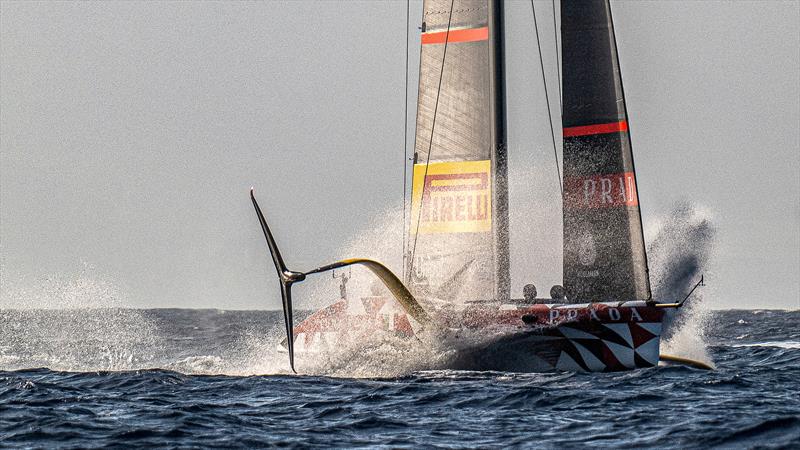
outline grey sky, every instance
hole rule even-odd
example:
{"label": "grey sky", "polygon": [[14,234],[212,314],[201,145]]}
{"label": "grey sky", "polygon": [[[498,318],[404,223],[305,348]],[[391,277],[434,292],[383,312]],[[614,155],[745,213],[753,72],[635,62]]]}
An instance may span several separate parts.
{"label": "grey sky", "polygon": [[[74,278],[88,264],[88,277],[116,286],[128,306],[145,307],[275,308],[280,304],[263,241],[247,195],[253,184],[292,268],[309,268],[344,256],[342,243],[354,240],[370,221],[401,205],[406,2],[402,1],[248,2],[160,2],[46,3],[0,2],[0,259],[0,307],[12,306],[19,292],[32,290],[49,278]],[[718,229],[708,302],[714,307],[800,307],[800,2],[620,2],[613,4],[645,224],[684,198],[708,208]],[[529,1],[508,3],[509,135],[513,161],[552,181],[555,175],[540,163],[552,153],[530,14]],[[549,79],[555,77],[550,1],[537,3]],[[420,1],[412,1],[410,122],[413,121]],[[525,263],[515,265],[516,285],[524,281]],[[381,243],[397,251],[387,259],[398,259],[401,242]]]}

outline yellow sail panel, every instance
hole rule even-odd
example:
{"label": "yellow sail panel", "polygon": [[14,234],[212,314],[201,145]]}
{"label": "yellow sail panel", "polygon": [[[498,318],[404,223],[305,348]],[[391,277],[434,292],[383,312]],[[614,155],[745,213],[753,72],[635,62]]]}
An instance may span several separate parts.
{"label": "yellow sail panel", "polygon": [[411,234],[454,233],[469,233],[488,232],[492,230],[491,160],[486,160],[471,161],[432,162],[428,164],[415,164],[413,173],[411,220]]}

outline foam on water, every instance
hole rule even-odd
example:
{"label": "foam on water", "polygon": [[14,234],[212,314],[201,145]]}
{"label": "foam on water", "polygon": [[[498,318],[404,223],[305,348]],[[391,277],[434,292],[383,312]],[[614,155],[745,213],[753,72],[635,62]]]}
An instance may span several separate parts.
{"label": "foam on water", "polygon": [[800,349],[800,342],[796,341],[771,341],[769,342],[764,342],[745,344],[734,344],[730,347],[770,347],[788,349]]}

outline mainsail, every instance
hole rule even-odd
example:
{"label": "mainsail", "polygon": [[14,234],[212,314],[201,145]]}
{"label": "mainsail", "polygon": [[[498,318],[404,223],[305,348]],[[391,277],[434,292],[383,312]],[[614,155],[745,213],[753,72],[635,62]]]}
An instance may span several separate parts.
{"label": "mainsail", "polygon": [[505,177],[505,134],[503,120],[502,76],[501,13],[499,4],[491,0],[424,0],[419,85],[409,242],[410,285],[422,297],[433,297],[452,302],[480,299],[508,298],[507,217]]}
{"label": "mainsail", "polygon": [[564,282],[568,297],[575,301],[592,301],[648,299],[651,295],[628,125],[609,0],[570,0],[561,2],[561,39],[562,45],[564,169]]}

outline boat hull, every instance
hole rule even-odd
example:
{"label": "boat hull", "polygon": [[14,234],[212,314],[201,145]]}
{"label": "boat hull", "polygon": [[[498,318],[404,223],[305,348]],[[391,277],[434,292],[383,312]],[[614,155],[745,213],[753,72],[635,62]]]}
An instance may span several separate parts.
{"label": "boat hull", "polygon": [[610,372],[652,367],[658,364],[663,310],[640,301],[580,304],[469,304],[461,307],[431,308],[436,329],[421,330],[392,300],[381,297],[369,297],[357,303],[342,300],[311,315],[295,328],[295,352],[300,355],[334,351],[338,348],[353,347],[381,335],[410,339],[416,336],[423,342],[427,338],[456,351],[448,368],[471,370],[495,370],[529,372],[555,371]]}

